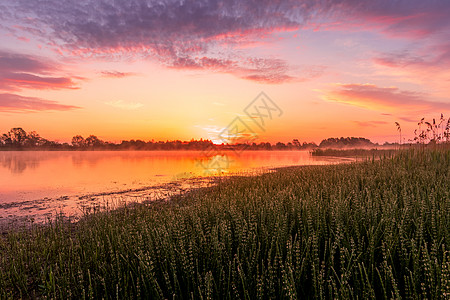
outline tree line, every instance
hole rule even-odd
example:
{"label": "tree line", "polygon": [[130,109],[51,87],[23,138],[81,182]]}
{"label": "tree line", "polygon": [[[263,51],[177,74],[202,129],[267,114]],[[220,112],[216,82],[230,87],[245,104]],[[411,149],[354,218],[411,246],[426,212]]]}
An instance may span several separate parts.
{"label": "tree line", "polygon": [[31,149],[54,150],[205,150],[209,149],[228,150],[238,149],[253,150],[308,150],[317,148],[330,147],[340,148],[347,147],[364,147],[378,145],[365,138],[346,137],[325,139],[318,145],[313,142],[305,142],[301,143],[298,139],[294,139],[290,142],[286,143],[278,142],[273,144],[266,142],[243,144],[224,144],[218,145],[209,140],[202,139],[198,140],[183,141],[179,140],[167,141],[124,140],[119,143],[104,141],[94,135],[90,135],[85,138],[80,135],[75,135],[72,139],[70,143],[62,143],[46,139],[40,136],[36,131],[27,132],[23,129],[18,127],[11,129],[7,132],[0,135],[0,149],[5,150],[22,150]]}

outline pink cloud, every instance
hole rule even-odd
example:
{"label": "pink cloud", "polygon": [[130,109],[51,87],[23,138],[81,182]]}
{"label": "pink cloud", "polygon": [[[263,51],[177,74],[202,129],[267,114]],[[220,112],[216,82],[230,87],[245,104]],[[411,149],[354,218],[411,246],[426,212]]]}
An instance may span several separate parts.
{"label": "pink cloud", "polygon": [[179,58],[168,67],[184,70],[200,70],[205,69],[217,72],[231,74],[237,77],[255,82],[269,84],[279,84],[294,81],[301,82],[310,80],[319,77],[323,74],[325,67],[321,66],[304,66],[300,68],[294,68],[290,66],[283,59],[269,58],[248,58],[238,57],[235,59],[225,59],[206,57],[205,56],[192,58],[188,57]]}
{"label": "pink cloud", "polygon": [[441,70],[446,71],[450,65],[450,43],[438,42],[431,46],[426,46],[417,50],[407,50],[399,52],[387,53],[382,54],[374,58],[374,62],[380,65],[395,68],[412,68],[424,70]]}
{"label": "pink cloud", "polygon": [[450,14],[450,3],[445,1],[440,1],[426,2],[418,0],[402,1],[396,1],[384,0],[368,2],[348,0],[342,1],[332,1],[328,3],[329,7],[318,19],[313,20],[308,26],[320,30],[355,30],[359,31],[364,30],[378,31],[388,36],[396,38],[402,38],[419,39],[442,32],[450,30],[450,22],[447,16]]}
{"label": "pink cloud", "polygon": [[0,90],[7,91],[17,91],[24,88],[31,89],[74,89],[78,88],[72,78],[66,77],[57,77],[52,75],[59,71],[55,63],[32,56],[9,52],[0,51]]}
{"label": "pink cloud", "polygon": [[401,53],[395,53],[385,54],[374,58],[373,61],[378,64],[381,65],[389,67],[405,67],[411,65],[423,64],[424,62],[424,57],[422,56],[417,56],[413,55],[408,52],[403,52]]}
{"label": "pink cloud", "polygon": [[3,77],[5,84],[11,86],[19,88],[40,89],[77,89],[74,83],[70,78],[60,77],[43,77],[25,73],[13,73],[8,76]]}
{"label": "pink cloud", "polygon": [[295,78],[291,76],[283,74],[278,74],[274,73],[276,74],[257,74],[249,75],[242,77],[242,78],[260,83],[271,84],[276,84],[288,82],[293,81]]}
{"label": "pink cloud", "polygon": [[66,111],[81,108],[76,106],[68,105],[61,104],[55,101],[46,100],[34,97],[26,97],[15,94],[5,93],[0,93],[0,112],[19,113],[29,112],[50,111]]}
{"label": "pink cloud", "polygon": [[435,102],[427,100],[427,95],[421,93],[401,90],[396,87],[381,87],[371,84],[340,84],[335,89],[328,92],[326,96],[326,100],[347,104],[372,110],[387,112],[424,111],[450,109],[450,103]]}
{"label": "pink cloud", "polygon": [[435,41],[426,43],[417,49],[412,48],[402,51],[381,54],[373,58],[373,62],[377,65],[382,67],[382,70],[388,74],[392,74],[398,77],[402,81],[409,81],[430,87],[435,90],[435,94],[441,97],[448,98],[449,88],[448,84],[450,73],[450,43],[442,41]]}
{"label": "pink cloud", "polygon": [[196,70],[207,69],[222,73],[226,73],[231,74],[240,78],[261,83],[276,84],[282,83],[294,80],[297,77],[287,74],[292,71],[288,64],[284,60],[278,59],[271,59],[253,58],[230,60],[232,59],[209,58],[211,57],[191,58],[187,57],[185,58],[178,58],[170,67],[170,68]]}
{"label": "pink cloud", "polygon": [[410,118],[411,117],[397,117],[401,120],[407,122],[417,123],[418,120]]}
{"label": "pink cloud", "polygon": [[116,78],[122,78],[131,76],[135,76],[136,74],[137,73],[129,72],[111,71],[103,71],[101,72],[100,72],[103,77]]}
{"label": "pink cloud", "polygon": [[19,40],[25,42],[29,42],[30,40],[31,39],[21,36],[16,38]]}

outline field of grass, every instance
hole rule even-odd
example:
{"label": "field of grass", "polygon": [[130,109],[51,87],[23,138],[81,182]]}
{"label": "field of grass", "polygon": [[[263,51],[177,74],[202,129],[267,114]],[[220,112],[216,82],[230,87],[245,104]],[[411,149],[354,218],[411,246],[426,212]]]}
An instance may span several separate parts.
{"label": "field of grass", "polygon": [[405,298],[450,299],[450,151],[423,151],[400,151],[396,156],[350,164],[286,168],[263,176],[236,178],[223,182],[216,187],[194,191],[166,203],[136,206],[88,216],[76,224],[57,221],[46,227],[37,227],[19,232],[11,232],[0,237],[0,298],[101,298],[208,299],[213,298],[242,299],[297,298],[339,299],[368,299]]}

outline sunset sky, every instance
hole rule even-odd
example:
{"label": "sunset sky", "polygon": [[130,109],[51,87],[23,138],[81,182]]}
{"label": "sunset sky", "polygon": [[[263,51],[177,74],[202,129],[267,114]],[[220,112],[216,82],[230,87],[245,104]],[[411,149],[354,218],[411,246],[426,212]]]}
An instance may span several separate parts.
{"label": "sunset sky", "polygon": [[45,138],[69,142],[72,136],[94,134],[102,139],[117,142],[123,139],[164,140],[200,138],[216,139],[218,133],[239,115],[246,120],[244,109],[263,90],[284,113],[269,121],[264,131],[254,129],[260,141],[287,142],[293,139],[319,142],[326,137],[363,136],[376,142],[399,141],[394,122],[399,122],[407,139],[412,137],[418,121],[423,117],[429,118],[450,117],[450,1],[392,1],[326,0],[322,1],[242,0],[228,1],[176,0],[142,1],[72,0],[7,0],[0,3],[0,133],[15,127],[21,127],[28,131],[35,130]]}

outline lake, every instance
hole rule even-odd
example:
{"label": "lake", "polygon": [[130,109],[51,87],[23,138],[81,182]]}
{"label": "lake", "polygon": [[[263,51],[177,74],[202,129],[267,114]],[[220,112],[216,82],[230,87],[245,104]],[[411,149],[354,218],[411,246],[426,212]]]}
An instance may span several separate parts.
{"label": "lake", "polygon": [[352,160],[328,157],[312,157],[308,151],[246,151],[238,153],[231,151],[212,153],[207,153],[200,151],[0,151],[0,220],[7,220],[17,218],[26,218],[37,221],[41,221],[61,212],[68,215],[79,216],[86,210],[101,204],[126,201],[135,202],[165,198],[175,193],[180,193],[188,189],[211,185],[211,177],[219,175],[250,174],[267,171],[276,167],[300,165],[319,165],[339,163]]}

